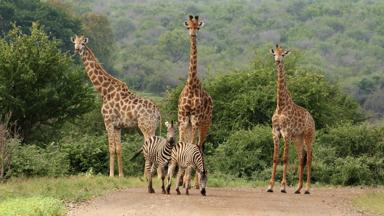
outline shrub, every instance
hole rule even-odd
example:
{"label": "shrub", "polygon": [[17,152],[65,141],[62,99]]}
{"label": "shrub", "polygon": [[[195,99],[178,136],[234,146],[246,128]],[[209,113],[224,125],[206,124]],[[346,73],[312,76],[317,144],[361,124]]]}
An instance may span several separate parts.
{"label": "shrub", "polygon": [[20,143],[16,142],[12,152],[11,173],[10,175],[15,176],[61,176],[67,174],[69,170],[69,162],[66,157],[65,153],[61,152],[58,146],[53,143],[45,148],[42,148],[35,145],[21,145]]}
{"label": "shrub", "polygon": [[257,126],[250,130],[240,130],[232,134],[227,141],[220,145],[213,157],[211,163],[215,170],[238,177],[250,177],[256,173],[260,172],[270,166],[273,149],[273,144],[271,132],[271,128],[268,126]]}

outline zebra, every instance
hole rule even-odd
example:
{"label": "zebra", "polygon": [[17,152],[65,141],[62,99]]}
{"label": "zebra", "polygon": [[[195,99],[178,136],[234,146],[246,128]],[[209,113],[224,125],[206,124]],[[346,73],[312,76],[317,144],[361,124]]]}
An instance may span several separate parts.
{"label": "zebra", "polygon": [[172,150],[170,166],[168,167],[167,182],[167,194],[170,194],[170,191],[172,179],[176,166],[179,168],[176,179],[176,191],[179,196],[180,193],[179,186],[180,179],[184,171],[185,171],[183,182],[185,182],[186,194],[189,195],[191,173],[192,169],[195,169],[200,181],[199,180],[201,194],[204,196],[206,195],[207,173],[204,162],[203,154],[198,146],[196,145],[183,142],[178,142]]}
{"label": "zebra", "polygon": [[168,163],[171,158],[171,151],[175,144],[175,133],[177,126],[172,120],[171,123],[165,122],[167,129],[167,135],[166,139],[162,137],[158,136],[153,136],[146,140],[142,148],[145,160],[144,174],[147,180],[148,184],[148,193],[155,193],[155,192],[152,186],[152,177],[153,171],[157,169],[157,173],[160,178],[161,176],[162,184],[162,193],[166,193],[164,185],[164,180],[166,175],[165,168],[168,164]]}

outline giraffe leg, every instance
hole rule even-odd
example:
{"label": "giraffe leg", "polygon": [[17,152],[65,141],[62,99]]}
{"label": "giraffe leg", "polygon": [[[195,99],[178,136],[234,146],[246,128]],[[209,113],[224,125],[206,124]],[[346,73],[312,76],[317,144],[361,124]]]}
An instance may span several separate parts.
{"label": "giraffe leg", "polygon": [[284,137],[285,142],[284,144],[283,161],[283,176],[281,184],[281,191],[282,193],[286,193],[286,185],[287,183],[286,178],[288,163],[288,155],[290,139],[289,137]]}
{"label": "giraffe leg", "polygon": [[116,150],[115,143],[115,137],[114,132],[115,132],[114,128],[112,124],[108,122],[105,122],[105,126],[107,131],[108,140],[109,154],[109,166],[110,170],[109,172],[109,176],[112,177],[114,176],[114,163]]}
{"label": "giraffe leg", "polygon": [[311,170],[312,154],[312,148],[311,144],[313,143],[309,143],[307,146],[307,153],[306,151],[307,155],[306,154],[307,158],[307,165],[306,163],[307,169],[307,179],[305,191],[305,194],[310,194],[309,189],[310,189],[311,177]]}
{"label": "giraffe leg", "polygon": [[170,163],[172,164],[168,167],[167,180],[167,186],[166,190],[167,194],[170,194],[170,191],[172,179],[174,171],[175,171],[176,165],[175,163]]}
{"label": "giraffe leg", "polygon": [[121,130],[119,129],[114,129],[115,144],[116,148],[116,152],[118,161],[118,167],[119,177],[123,177],[124,176],[123,169],[122,150],[121,135]]}
{"label": "giraffe leg", "polygon": [[275,129],[273,129],[273,137],[274,145],[273,162],[272,173],[271,177],[267,191],[268,192],[273,192],[273,189],[275,181],[276,169],[278,161],[279,153],[279,132],[275,131]]}
{"label": "giraffe leg", "polygon": [[302,188],[303,184],[303,179],[304,163],[304,153],[303,138],[301,137],[295,141],[296,147],[296,151],[299,162],[299,168],[298,181],[298,185],[296,190],[295,191],[296,194],[300,194],[302,192],[300,192]]}

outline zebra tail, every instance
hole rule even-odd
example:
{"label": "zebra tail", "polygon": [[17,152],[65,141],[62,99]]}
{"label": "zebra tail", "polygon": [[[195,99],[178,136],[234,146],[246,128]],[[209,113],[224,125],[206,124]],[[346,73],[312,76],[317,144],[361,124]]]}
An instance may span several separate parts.
{"label": "zebra tail", "polygon": [[130,161],[131,161],[137,157],[139,155],[140,155],[143,150],[142,146],[130,159]]}

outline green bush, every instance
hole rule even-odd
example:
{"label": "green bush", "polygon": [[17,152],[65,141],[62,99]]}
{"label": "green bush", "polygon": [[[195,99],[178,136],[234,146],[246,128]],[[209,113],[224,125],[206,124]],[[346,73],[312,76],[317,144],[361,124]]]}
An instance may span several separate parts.
{"label": "green bush", "polygon": [[69,161],[70,167],[70,173],[72,174],[91,171],[95,173],[106,173],[108,166],[108,147],[107,140],[106,136],[93,136],[86,134],[81,135],[71,136],[64,136],[60,142],[60,144],[63,152],[66,156]]}
{"label": "green bush", "polygon": [[69,162],[66,157],[65,153],[61,152],[58,146],[54,143],[44,148],[39,147],[35,145],[21,145],[19,142],[12,152],[11,171],[11,176],[61,176],[69,173]]}
{"label": "green bush", "polygon": [[271,128],[268,126],[257,126],[250,130],[240,130],[232,134],[227,141],[220,145],[213,156],[211,164],[214,168],[215,171],[232,175],[236,177],[243,177],[248,178],[255,174],[255,172],[259,172],[265,169],[271,165],[271,161],[273,150],[273,144],[271,132]]}
{"label": "green bush", "polygon": [[[65,136],[60,142],[62,150],[69,162],[70,166],[69,170],[70,174],[74,174],[86,172],[109,174],[109,154],[107,136],[105,135],[90,135],[84,134],[80,135],[75,133],[71,135]],[[141,135],[137,134],[137,132],[130,131],[130,133],[123,136],[122,140],[123,150],[123,166],[125,175],[137,175],[143,172],[143,158],[139,157],[132,161],[129,160],[133,155],[143,144],[143,139]],[[115,174],[118,170],[117,161],[117,157],[115,157]]]}

